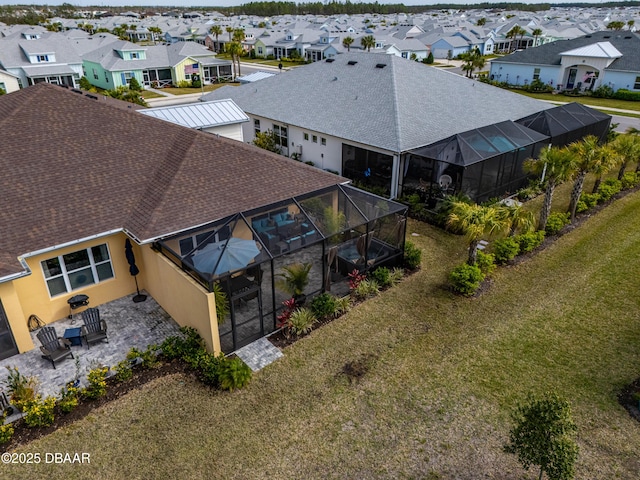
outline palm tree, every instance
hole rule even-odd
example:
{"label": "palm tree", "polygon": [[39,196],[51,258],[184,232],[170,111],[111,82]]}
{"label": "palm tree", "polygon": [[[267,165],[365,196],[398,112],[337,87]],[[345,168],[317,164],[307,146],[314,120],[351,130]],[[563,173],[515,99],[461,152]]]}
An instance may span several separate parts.
{"label": "palm tree", "polygon": [[561,148],[553,146],[542,150],[539,155],[539,159],[529,159],[524,162],[524,167],[527,172],[539,175],[544,176],[541,181],[546,181],[545,196],[539,219],[538,226],[538,230],[544,230],[551,210],[552,201],[555,187],[572,176],[573,172],[573,165],[572,156],[566,148]]}
{"label": "palm tree", "polygon": [[154,44],[155,45],[157,41],[157,39],[162,33],[162,29],[161,31],[160,27],[154,26],[152,26],[147,28],[147,30],[151,33],[153,38]]}
{"label": "palm tree", "polygon": [[[240,56],[242,52],[242,47],[240,43],[234,41],[229,44],[227,48],[227,52],[231,55],[233,67],[233,72],[234,80],[238,76],[241,75],[240,70]],[[237,68],[237,76],[236,74],[236,60],[238,65]]]}
{"label": "palm tree", "polygon": [[537,41],[538,37],[542,35],[543,32],[542,29],[538,28],[532,30],[532,34],[534,37],[534,42],[533,47],[537,46]]}
{"label": "palm tree", "polygon": [[447,226],[463,232],[466,236],[469,242],[468,265],[475,265],[477,260],[477,249],[479,242],[483,236],[488,236],[501,233],[506,231],[510,228],[510,223],[502,210],[502,207],[497,205],[488,206],[484,206],[462,202],[453,202],[452,209],[447,220]]}
{"label": "palm tree", "polygon": [[223,33],[221,26],[217,25],[213,25],[210,29],[209,32],[213,35],[215,35],[216,43],[216,52],[219,53],[220,49],[218,40],[219,36]]}
{"label": "palm tree", "polygon": [[588,135],[580,141],[571,143],[568,148],[573,157],[575,164],[575,175],[573,188],[571,192],[571,196],[569,208],[572,223],[575,218],[576,207],[582,193],[584,183],[587,173],[593,172],[597,165],[598,161],[599,139],[593,135]]}
{"label": "palm tree", "polygon": [[233,41],[232,40],[232,32],[234,31],[233,27],[229,26],[228,25],[225,29],[225,30],[229,35],[229,42]]}
{"label": "palm tree", "polygon": [[592,193],[596,193],[597,192],[602,181],[602,176],[614,168],[622,161],[622,157],[616,152],[611,144],[607,144],[599,147],[595,155],[592,171],[596,176]]}
{"label": "palm tree", "polygon": [[361,38],[361,45],[363,49],[366,48],[368,52],[370,52],[370,48],[375,47],[375,37],[372,35],[368,35]]}
{"label": "palm tree", "polygon": [[354,43],[354,39],[350,36],[348,36],[343,39],[342,43],[345,48],[347,48],[348,52],[350,52],[350,46]]}
{"label": "palm tree", "polygon": [[507,223],[508,227],[509,236],[513,236],[518,233],[524,233],[532,231],[535,227],[535,219],[533,213],[525,209],[521,203],[515,203],[511,205],[502,205],[499,212]]}
{"label": "palm tree", "polygon": [[614,141],[609,144],[618,156],[621,164],[618,174],[618,179],[621,180],[625,173],[625,171],[629,162],[637,162],[640,158],[640,138],[639,136],[627,133],[626,135],[619,135]]}
{"label": "palm tree", "polygon": [[[506,38],[513,39],[511,40],[516,40],[518,36],[522,37],[526,34],[526,30],[518,25],[516,25],[506,34]],[[514,45],[513,41],[512,44],[514,47],[512,51],[516,50],[518,46],[518,42],[516,41]]]}

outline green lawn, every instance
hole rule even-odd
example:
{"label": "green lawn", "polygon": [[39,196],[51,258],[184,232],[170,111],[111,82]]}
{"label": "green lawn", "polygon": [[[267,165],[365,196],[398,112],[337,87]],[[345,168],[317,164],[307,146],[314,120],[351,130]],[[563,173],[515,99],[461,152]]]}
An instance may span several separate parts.
{"label": "green lawn", "polygon": [[[423,269],[380,296],[365,303],[285,350],[285,357],[258,373],[247,388],[230,394],[214,392],[184,376],[165,377],[102,408],[80,422],[21,448],[17,452],[91,452],[91,465],[46,465],[2,466],[2,478],[82,479],[87,478],[134,478],[325,479],[380,478],[473,479],[482,478],[535,479],[536,471],[524,472],[514,458],[501,452],[509,431],[509,412],[528,392],[555,389],[571,400],[581,448],[576,479],[637,479],[640,468],[640,425],[617,404],[616,393],[640,374],[640,297],[637,290],[640,273],[640,193],[633,193],[585,221],[583,225],[524,263],[496,271],[489,290],[476,299],[454,297],[446,287],[447,272],[467,257],[464,239],[411,220],[407,233],[423,250]],[[369,357],[369,370],[359,382],[351,383],[341,373],[345,363]]]}
{"label": "green lawn", "polygon": [[574,102],[604,108],[602,109],[613,108],[636,111],[640,113],[640,102],[627,101],[623,100],[598,98],[585,96],[581,97],[566,96],[561,94],[541,93],[540,94],[527,92],[513,88],[513,92],[541,100],[557,102]]}
{"label": "green lawn", "polygon": [[193,94],[202,93],[202,91],[207,92],[213,91],[226,85],[238,86],[238,83],[215,83],[217,84],[206,85],[202,88],[187,88],[167,87],[162,89],[162,91],[171,94],[176,95]]}

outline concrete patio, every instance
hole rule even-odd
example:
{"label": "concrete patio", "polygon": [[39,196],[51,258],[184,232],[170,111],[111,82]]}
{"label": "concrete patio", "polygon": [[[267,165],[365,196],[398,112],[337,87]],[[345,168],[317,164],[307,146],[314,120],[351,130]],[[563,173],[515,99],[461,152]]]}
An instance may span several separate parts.
{"label": "concrete patio", "polygon": [[[104,341],[92,344],[88,349],[86,344],[71,347],[74,357],[79,360],[81,384],[86,384],[86,376],[89,370],[99,364],[112,367],[125,358],[131,348],[146,349],[148,345],[161,343],[165,338],[179,333],[179,326],[149,295],[145,302],[137,303],[132,302],[133,294],[99,306],[100,316],[107,323],[108,343]],[[36,339],[37,330],[30,333],[36,349],[0,361],[0,388],[6,391],[7,367],[17,367],[20,373],[26,376],[35,376],[40,380],[39,391],[43,396],[51,395],[58,396],[61,388],[68,382],[73,380],[76,374],[76,361],[69,357],[56,363],[56,370],[52,367],[51,362],[42,358],[40,350],[40,342]],[[63,336],[65,329],[80,327],[83,323],[81,313],[74,313],[72,320],[67,318],[51,323],[59,337]]]}

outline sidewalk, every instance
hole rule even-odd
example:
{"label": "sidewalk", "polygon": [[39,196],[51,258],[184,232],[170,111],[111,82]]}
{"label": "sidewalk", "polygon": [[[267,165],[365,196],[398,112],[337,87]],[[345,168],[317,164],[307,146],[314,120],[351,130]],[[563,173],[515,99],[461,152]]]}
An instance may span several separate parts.
{"label": "sidewalk", "polygon": [[[593,109],[600,110],[605,110],[617,113],[625,113],[629,114],[640,115],[640,111],[636,110],[631,110],[615,108],[614,107],[598,106],[593,105],[583,104],[585,106]],[[540,100],[542,101],[558,105],[564,105],[572,102],[559,101],[551,100]]]}
{"label": "sidewalk", "polygon": [[194,103],[198,102],[203,95],[202,92],[192,94],[176,95],[167,93],[161,91],[151,90],[163,95],[165,96],[161,98],[155,98],[145,99],[145,100],[149,107],[157,107],[173,105],[185,104]]}

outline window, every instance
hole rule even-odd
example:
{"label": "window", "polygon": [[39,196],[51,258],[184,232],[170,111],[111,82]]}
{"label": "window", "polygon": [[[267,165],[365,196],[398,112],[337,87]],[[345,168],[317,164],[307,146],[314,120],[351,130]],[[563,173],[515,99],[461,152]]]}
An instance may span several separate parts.
{"label": "window", "polygon": [[128,84],[130,83],[132,78],[133,78],[133,72],[124,72],[123,77],[126,84]]}
{"label": "window", "polygon": [[635,81],[633,89],[636,90],[640,89],[640,76],[637,76],[635,79]]}
{"label": "window", "polygon": [[258,47],[257,49],[257,53],[260,55],[263,55],[263,47]]}
{"label": "window", "polygon": [[1,82],[0,83],[0,90],[4,90],[5,92],[7,91],[5,83]]}
{"label": "window", "polygon": [[108,72],[105,71],[105,79],[106,83],[109,83],[109,77]]}
{"label": "window", "polygon": [[40,62],[48,62],[49,60],[48,55],[37,55],[37,61]]}
{"label": "window", "polygon": [[139,59],[139,54],[136,52],[131,52],[131,59]]}
{"label": "window", "polygon": [[321,145],[326,146],[326,138],[322,137],[321,140]]}
{"label": "window", "polygon": [[305,141],[308,141],[309,139],[309,135],[308,133],[304,133],[303,137]]}
{"label": "window", "polygon": [[98,80],[97,79],[99,78],[97,73],[96,69],[92,69],[92,71],[94,79]]}
{"label": "window", "polygon": [[317,143],[317,138],[319,138],[315,135],[313,135],[312,138],[313,143]]}
{"label": "window", "polygon": [[288,131],[287,127],[277,125],[273,125],[273,131],[276,137],[276,145],[283,147],[288,147]]}
{"label": "window", "polygon": [[533,79],[534,80],[538,80],[540,76],[540,68],[534,68]]}
{"label": "window", "polygon": [[406,58],[404,59],[408,58],[408,52],[402,52],[401,54],[402,58]]}
{"label": "window", "polygon": [[51,296],[56,296],[115,277],[113,271],[107,244],[102,244],[90,248],[59,256],[41,262],[42,267],[47,285]]}

